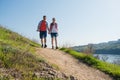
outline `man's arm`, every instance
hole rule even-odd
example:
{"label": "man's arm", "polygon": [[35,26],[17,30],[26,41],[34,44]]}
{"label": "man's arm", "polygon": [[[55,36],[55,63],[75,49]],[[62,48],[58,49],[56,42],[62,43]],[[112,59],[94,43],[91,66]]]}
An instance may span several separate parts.
{"label": "man's arm", "polygon": [[48,28],[48,23],[46,21],[46,26],[48,31],[50,31],[49,26]]}
{"label": "man's arm", "polygon": [[40,30],[41,21],[40,21],[37,28],[37,31],[41,31]]}

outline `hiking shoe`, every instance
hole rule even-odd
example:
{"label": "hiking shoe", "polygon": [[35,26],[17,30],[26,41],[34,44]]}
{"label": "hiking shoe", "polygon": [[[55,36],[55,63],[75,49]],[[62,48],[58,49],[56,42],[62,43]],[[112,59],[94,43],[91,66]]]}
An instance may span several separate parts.
{"label": "hiking shoe", "polygon": [[44,48],[46,48],[48,46],[45,44]]}
{"label": "hiking shoe", "polygon": [[58,49],[58,47],[55,48]]}
{"label": "hiking shoe", "polygon": [[54,46],[52,46],[52,49],[54,49]]}

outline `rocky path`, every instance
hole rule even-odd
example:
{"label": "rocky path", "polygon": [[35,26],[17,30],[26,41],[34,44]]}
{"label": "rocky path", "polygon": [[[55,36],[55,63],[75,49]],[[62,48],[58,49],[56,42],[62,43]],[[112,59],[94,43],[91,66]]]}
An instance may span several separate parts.
{"label": "rocky path", "polygon": [[107,75],[100,71],[90,67],[80,62],[76,59],[74,58],[70,55],[63,52],[59,50],[54,50],[46,48],[38,48],[36,53],[47,60],[49,63],[54,64],[58,66],[60,71],[64,73],[69,76],[73,75],[71,76],[73,76],[78,80],[112,80],[112,78],[111,78]]}

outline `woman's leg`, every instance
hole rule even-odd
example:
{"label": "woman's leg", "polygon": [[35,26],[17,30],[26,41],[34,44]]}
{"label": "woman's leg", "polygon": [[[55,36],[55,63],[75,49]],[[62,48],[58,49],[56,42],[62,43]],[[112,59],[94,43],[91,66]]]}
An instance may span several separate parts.
{"label": "woman's leg", "polygon": [[58,49],[57,41],[57,37],[55,37],[55,39],[56,49]]}
{"label": "woman's leg", "polygon": [[54,49],[54,38],[52,36],[51,41],[52,45],[52,49]]}

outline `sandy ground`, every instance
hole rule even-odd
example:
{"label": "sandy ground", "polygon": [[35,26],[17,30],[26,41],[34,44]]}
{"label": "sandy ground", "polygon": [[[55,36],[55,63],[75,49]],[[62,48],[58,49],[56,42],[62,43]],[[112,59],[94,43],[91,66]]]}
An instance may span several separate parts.
{"label": "sandy ground", "polygon": [[80,62],[76,59],[74,58],[70,55],[66,53],[59,50],[54,50],[46,48],[37,48],[37,55],[39,55],[49,62],[49,63],[54,64],[58,66],[60,71],[64,73],[69,76],[71,75],[75,77],[79,80],[112,80],[112,78],[100,71],[96,69],[90,67]]}

